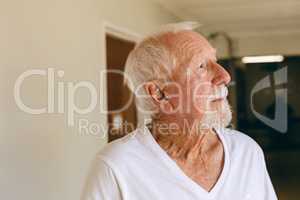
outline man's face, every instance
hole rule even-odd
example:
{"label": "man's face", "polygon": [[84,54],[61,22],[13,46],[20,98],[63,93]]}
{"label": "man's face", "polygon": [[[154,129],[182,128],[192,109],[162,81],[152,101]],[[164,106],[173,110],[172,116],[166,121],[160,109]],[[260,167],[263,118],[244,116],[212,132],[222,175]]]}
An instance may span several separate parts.
{"label": "man's face", "polygon": [[170,98],[170,101],[173,106],[178,109],[176,113],[178,115],[189,122],[200,122],[200,126],[203,128],[214,126],[219,126],[223,127],[228,125],[231,120],[231,113],[227,98],[227,88],[224,86],[230,82],[230,76],[226,70],[217,63],[215,50],[204,37],[194,32],[185,32],[181,33],[178,33],[174,49],[176,56],[180,59],[172,74],[172,80],[176,84],[169,84],[168,93],[175,98]]}

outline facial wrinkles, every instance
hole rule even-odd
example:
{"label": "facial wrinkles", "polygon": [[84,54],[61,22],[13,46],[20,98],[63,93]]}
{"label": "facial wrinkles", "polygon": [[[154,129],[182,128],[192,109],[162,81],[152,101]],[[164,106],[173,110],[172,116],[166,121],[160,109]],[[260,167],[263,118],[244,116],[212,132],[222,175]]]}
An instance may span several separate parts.
{"label": "facial wrinkles", "polygon": [[[172,33],[168,33],[161,36],[160,42],[164,43],[167,48],[177,57],[177,63],[181,66],[176,66],[173,72],[172,77],[175,82],[179,81],[181,87],[186,88],[186,90],[190,90],[199,84],[204,85],[203,90],[201,85],[201,91],[200,95],[205,95],[207,100],[209,96],[215,96],[215,88],[208,84],[211,83],[211,79],[213,76],[213,63],[215,58],[214,51],[207,41],[202,36],[197,33],[188,31],[181,31],[183,32]],[[210,105],[208,101],[200,101],[201,104],[207,102],[205,106],[207,110],[211,110]],[[201,63],[205,64],[207,69],[198,71]],[[183,76],[184,72],[186,72],[186,69],[190,69],[191,66],[193,68],[187,76]],[[187,101],[192,99],[190,98],[184,100]],[[189,91],[182,91],[187,92]]]}
{"label": "facial wrinkles", "polygon": [[172,33],[167,33],[162,36],[161,35],[160,41],[164,44],[165,44],[168,49],[172,52],[173,52],[179,61],[183,61],[191,57],[191,55],[197,54],[201,52],[203,47],[207,47],[208,46],[206,43],[205,38],[203,38],[197,33],[190,31],[180,31],[182,32]]}
{"label": "facial wrinkles", "polygon": [[[180,81],[185,81],[182,75],[188,71],[186,69],[193,65],[197,66],[200,64],[199,59],[207,57],[207,54],[211,53],[212,49],[207,41],[202,36],[195,32],[189,31],[183,31],[175,33],[166,33],[161,36],[158,40],[167,47],[171,53],[176,57],[177,62],[175,67],[173,71],[175,75],[172,75],[182,80]],[[191,63],[193,57],[197,57],[197,63]]]}
{"label": "facial wrinkles", "polygon": [[180,57],[180,63],[182,66],[182,67],[184,70],[189,69],[194,66],[200,66],[200,63],[203,62],[202,57],[204,56],[202,56],[204,52],[203,52],[204,50],[200,48],[198,42],[194,41],[188,41],[190,40],[186,41],[180,45],[178,45],[177,50],[176,49],[178,57]]}

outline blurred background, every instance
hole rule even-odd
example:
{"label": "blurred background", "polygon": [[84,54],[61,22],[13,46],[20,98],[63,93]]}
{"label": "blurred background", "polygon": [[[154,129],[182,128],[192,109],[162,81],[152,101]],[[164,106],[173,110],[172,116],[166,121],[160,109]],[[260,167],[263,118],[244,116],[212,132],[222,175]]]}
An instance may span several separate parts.
{"label": "blurred background", "polygon": [[[300,0],[255,0],[251,1],[241,0],[111,0],[26,0],[0,0],[0,56],[0,199],[47,200],[69,200],[79,199],[84,180],[92,158],[105,144],[132,130],[143,117],[138,113],[133,100],[126,110],[108,114],[102,110],[112,111],[124,106],[131,95],[128,89],[122,85],[123,77],[117,73],[101,73],[112,71],[123,71],[127,55],[141,37],[155,30],[164,24],[182,21],[198,21],[202,26],[196,30],[205,35],[217,50],[220,63],[230,72],[233,79],[230,89],[230,100],[234,113],[233,127],[247,134],[258,142],[264,150],[268,168],[277,194],[280,200],[299,200],[300,166],[300,138],[299,134],[300,122],[299,88],[300,62]],[[33,115],[23,110],[18,99],[26,106],[40,111]],[[124,132],[122,126],[126,121],[135,125]],[[264,88],[255,89],[260,80],[267,80]],[[68,105],[73,103],[78,109],[73,111]],[[96,91],[96,106],[90,106],[95,96]],[[275,126],[266,125],[267,119]],[[79,113],[86,108],[92,108]]]}

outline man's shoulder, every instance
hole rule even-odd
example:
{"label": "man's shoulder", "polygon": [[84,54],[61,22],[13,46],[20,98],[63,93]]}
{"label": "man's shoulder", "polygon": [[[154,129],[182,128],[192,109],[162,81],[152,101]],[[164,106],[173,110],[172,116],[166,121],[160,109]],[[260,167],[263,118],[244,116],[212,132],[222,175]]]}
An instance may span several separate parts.
{"label": "man's shoulder", "polygon": [[130,133],[121,138],[115,140],[105,145],[96,155],[96,157],[105,161],[108,163],[121,161],[119,162],[121,162],[129,158],[128,157],[128,156],[132,155],[139,150],[137,149],[142,147],[138,140],[136,136],[140,131],[138,128]]}
{"label": "man's shoulder", "polygon": [[246,134],[240,131],[232,129],[227,128],[225,129],[224,130],[224,137],[226,137],[226,139],[230,148],[233,150],[245,151],[250,152],[262,152],[262,150],[258,143],[256,141]]}

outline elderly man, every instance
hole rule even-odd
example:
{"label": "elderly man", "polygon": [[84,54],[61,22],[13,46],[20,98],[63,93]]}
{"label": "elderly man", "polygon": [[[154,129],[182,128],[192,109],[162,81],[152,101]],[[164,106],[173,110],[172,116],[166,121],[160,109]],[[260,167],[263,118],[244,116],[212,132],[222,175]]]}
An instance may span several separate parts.
{"label": "elderly man", "polygon": [[226,70],[217,63],[215,50],[203,36],[193,31],[193,23],[180,23],[166,26],[163,30],[157,33],[150,35],[138,43],[127,59],[126,70],[129,86],[136,95],[138,109],[143,113],[151,113],[152,121],[146,126],[140,126],[130,134],[109,144],[98,153],[94,161],[81,200],[167,200],[171,199],[186,200],[273,200],[277,199],[267,171],[262,150],[252,139],[240,132],[226,128],[231,120],[231,111],[227,99],[227,85],[230,81],[230,76]]}

